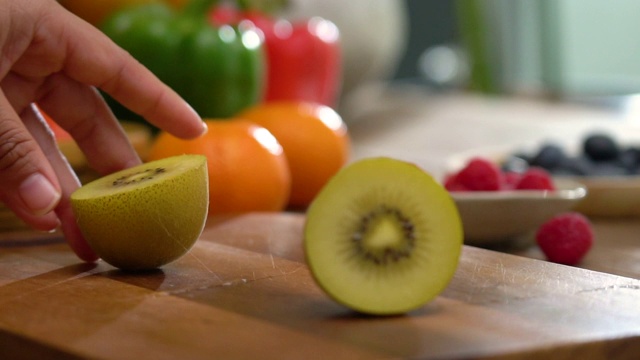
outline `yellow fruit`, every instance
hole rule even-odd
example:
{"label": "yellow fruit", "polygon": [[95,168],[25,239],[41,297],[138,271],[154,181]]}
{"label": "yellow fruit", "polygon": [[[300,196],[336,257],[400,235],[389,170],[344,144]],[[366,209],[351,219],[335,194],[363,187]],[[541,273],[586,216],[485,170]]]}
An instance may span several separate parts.
{"label": "yellow fruit", "polygon": [[456,270],[462,247],[463,237],[461,221],[455,204],[446,190],[429,175],[413,164],[389,158],[373,158],[358,161],[341,170],[320,192],[307,211],[304,245],[308,265],[319,286],[336,301],[356,311],[377,315],[401,314],[416,309],[431,300],[444,290]]}
{"label": "yellow fruit", "polygon": [[148,163],[105,176],[81,187],[71,195],[71,203],[81,231],[92,248],[105,262],[124,270],[148,270],[162,266],[186,254],[202,232],[207,215],[208,203],[208,181],[206,157],[199,155],[181,155]]}

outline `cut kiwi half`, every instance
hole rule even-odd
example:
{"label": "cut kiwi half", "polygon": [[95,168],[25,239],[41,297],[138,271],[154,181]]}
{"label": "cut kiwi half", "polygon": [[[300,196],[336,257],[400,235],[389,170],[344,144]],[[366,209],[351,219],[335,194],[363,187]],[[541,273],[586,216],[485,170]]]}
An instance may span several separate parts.
{"label": "cut kiwi half", "polygon": [[160,267],[180,257],[189,251],[201,233],[207,218],[208,204],[208,177],[206,157],[201,155],[181,155],[147,163],[111,174],[93,181],[76,190],[71,196],[71,203],[79,228],[93,250],[107,263],[124,270],[147,270]]}
{"label": "cut kiwi half", "polygon": [[393,315],[405,313],[423,306],[442,292],[451,280],[458,264],[463,242],[462,224],[456,207],[448,192],[427,173],[413,164],[392,158],[381,157],[360,160],[349,165],[336,174],[319,193],[307,210],[304,232],[304,247],[307,263],[316,282],[334,300],[358,312],[376,315]]}

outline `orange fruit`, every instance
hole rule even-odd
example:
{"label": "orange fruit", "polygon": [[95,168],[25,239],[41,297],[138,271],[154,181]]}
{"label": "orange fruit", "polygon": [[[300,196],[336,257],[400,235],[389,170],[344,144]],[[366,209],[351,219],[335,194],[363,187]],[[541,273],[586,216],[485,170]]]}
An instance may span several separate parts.
{"label": "orange fruit", "polygon": [[188,140],[180,139],[166,132],[161,132],[155,140],[148,154],[149,161],[181,154],[201,154],[206,156],[208,160],[209,186],[209,215],[250,212],[255,211],[281,211],[286,207],[290,189],[290,175],[287,163],[281,146],[270,132],[264,128],[248,121],[221,121],[207,119],[208,132],[199,138]]}
{"label": "orange fruit", "polygon": [[307,207],[328,180],[340,170],[348,161],[350,141],[346,125],[339,114],[328,106],[313,103],[295,102],[271,102],[257,105],[242,112],[238,116],[263,126],[273,134],[283,147],[291,173],[291,191],[289,202],[290,207]]}

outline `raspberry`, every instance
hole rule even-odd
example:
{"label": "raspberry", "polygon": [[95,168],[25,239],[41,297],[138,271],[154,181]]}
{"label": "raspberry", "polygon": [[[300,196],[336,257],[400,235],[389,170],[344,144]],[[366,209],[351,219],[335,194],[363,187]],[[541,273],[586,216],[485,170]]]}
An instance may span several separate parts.
{"label": "raspberry", "polygon": [[536,234],[536,240],[540,248],[546,256],[549,261],[562,264],[571,265],[577,265],[590,249],[593,242],[593,233],[591,224],[585,216],[579,213],[573,212],[568,212],[555,216],[540,226]]}
{"label": "raspberry", "polygon": [[495,191],[500,190],[502,181],[502,173],[496,164],[486,159],[477,157],[470,160],[467,164],[457,175],[457,180],[465,187],[473,191]]}
{"label": "raspberry", "polygon": [[522,174],[517,172],[511,171],[505,171],[503,177],[503,182],[502,189],[507,190],[514,190],[516,186],[519,182],[522,176]]}
{"label": "raspberry", "polygon": [[468,191],[469,189],[462,184],[459,180],[459,177],[455,174],[448,174],[445,178],[444,182],[444,186],[447,190],[452,192],[459,191]]}
{"label": "raspberry", "polygon": [[538,167],[531,167],[521,176],[519,180],[515,185],[515,189],[520,190],[555,190],[555,186],[552,179],[550,173],[542,168]]}

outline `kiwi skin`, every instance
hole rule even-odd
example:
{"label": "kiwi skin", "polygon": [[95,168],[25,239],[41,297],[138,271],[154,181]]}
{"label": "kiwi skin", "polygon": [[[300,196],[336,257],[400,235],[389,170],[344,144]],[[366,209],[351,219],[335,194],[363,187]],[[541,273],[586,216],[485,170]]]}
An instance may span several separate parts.
{"label": "kiwi skin", "polygon": [[413,164],[392,158],[380,157],[359,160],[345,167],[328,182],[311,204],[307,211],[304,232],[304,251],[309,269],[320,288],[332,299],[360,313],[371,315],[399,315],[417,309],[433,299],[445,289],[456,271],[463,244],[463,230],[457,207],[447,191],[427,173]]}
{"label": "kiwi skin", "polygon": [[[71,195],[71,204],[81,231],[92,249],[106,262],[122,270],[135,271],[155,269],[175,260],[188,252],[202,232],[207,217],[208,203],[208,178],[206,157],[199,155],[183,155],[147,163],[106,176],[83,186]],[[132,176],[139,178],[124,185],[122,180]],[[137,175],[146,173],[158,179],[141,178]]]}

